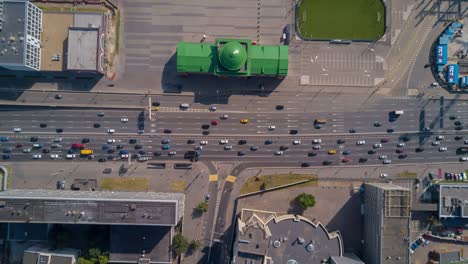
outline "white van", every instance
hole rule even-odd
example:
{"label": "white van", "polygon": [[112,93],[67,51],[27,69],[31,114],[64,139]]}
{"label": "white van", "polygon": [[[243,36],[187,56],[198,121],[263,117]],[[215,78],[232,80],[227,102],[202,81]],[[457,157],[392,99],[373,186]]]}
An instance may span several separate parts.
{"label": "white van", "polygon": [[178,106],[182,109],[188,109],[189,108],[189,104],[185,103],[182,103]]}
{"label": "white van", "polygon": [[224,139],[225,140],[221,140],[220,139],[219,144],[227,144],[230,142],[228,140]]}

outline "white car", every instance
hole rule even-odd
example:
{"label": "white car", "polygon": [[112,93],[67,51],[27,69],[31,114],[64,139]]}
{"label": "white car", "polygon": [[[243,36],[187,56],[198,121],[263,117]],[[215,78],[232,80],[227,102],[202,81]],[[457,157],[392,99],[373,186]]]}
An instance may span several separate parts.
{"label": "white car", "polygon": [[321,146],[319,145],[314,145],[313,148],[315,150],[317,150],[321,148]]}
{"label": "white car", "polygon": [[42,155],[38,154],[36,154],[31,157],[34,159],[41,159],[42,157]]}
{"label": "white car", "polygon": [[465,139],[464,144],[468,144],[468,140],[466,140]]}
{"label": "white car", "polygon": [[356,144],[359,145],[364,145],[366,142],[364,140],[360,140],[359,142],[358,140]]}
{"label": "white car", "polygon": [[401,142],[397,144],[397,147],[404,147],[405,145],[405,143]]}
{"label": "white car", "polygon": [[129,154],[122,154],[120,155],[122,159],[128,158],[129,156]]}
{"label": "white car", "polygon": [[24,153],[30,153],[31,151],[31,149],[29,148],[25,148],[21,151]]}
{"label": "white car", "polygon": [[376,143],[372,146],[375,148],[381,148],[382,146],[382,144],[378,143]]}
{"label": "white car", "polygon": [[115,129],[109,129],[108,128],[107,133],[111,134],[115,133]]}
{"label": "white car", "polygon": [[443,152],[447,150],[447,147],[440,147],[439,150],[441,152]]}
{"label": "white car", "polygon": [[391,164],[391,160],[385,159],[387,160],[383,160],[383,164]]}
{"label": "white car", "polygon": [[436,137],[436,140],[443,140],[444,138],[444,136],[440,135]]}
{"label": "white car", "polygon": [[50,159],[59,159],[59,155],[57,154],[50,154]]}
{"label": "white car", "polygon": [[201,146],[195,146],[194,149],[197,150],[201,150],[204,148]]}
{"label": "white car", "polygon": [[440,142],[438,141],[433,141],[432,144],[432,146],[436,146],[440,144]]}
{"label": "white car", "polygon": [[51,143],[51,148],[59,148],[63,147],[59,144],[56,143],[52,144]]}
{"label": "white car", "polygon": [[217,107],[213,105],[212,104],[209,108],[209,110],[214,112],[215,111],[217,110]]}
{"label": "white car", "polygon": [[171,151],[167,154],[170,156],[172,156],[176,155],[176,151]]}
{"label": "white car", "polygon": [[128,118],[121,118],[121,122],[124,123],[128,122],[129,121]]}
{"label": "white car", "polygon": [[224,150],[231,150],[232,148],[232,146],[230,145],[226,145],[225,147],[224,145]]}
{"label": "white car", "polygon": [[54,140],[52,141],[57,142],[62,142],[63,139],[59,137],[58,138],[54,138]]}
{"label": "white car", "polygon": [[319,144],[323,141],[320,139],[313,139],[312,143],[315,144]]}
{"label": "white car", "polygon": [[269,127],[268,125],[268,130],[274,130],[276,127],[277,126],[271,125]]}
{"label": "white car", "polygon": [[16,133],[18,133],[22,131],[22,129],[18,127],[16,127],[12,130]]}
{"label": "white car", "polygon": [[207,145],[208,143],[208,141],[200,141],[200,145]]}
{"label": "white car", "polygon": [[107,143],[115,143],[116,142],[115,139],[107,139]]}
{"label": "white car", "polygon": [[291,143],[293,143],[293,145],[300,145],[301,143],[301,141],[299,140],[295,140]]}
{"label": "white car", "polygon": [[68,159],[74,159],[76,157],[75,154],[67,154],[66,157]]}
{"label": "white car", "polygon": [[225,140],[221,140],[220,139],[219,144],[227,144],[230,142],[228,140],[224,139]]}
{"label": "white car", "polygon": [[275,150],[274,155],[282,155],[283,153],[283,151],[276,151]]}
{"label": "white car", "polygon": [[379,158],[380,160],[384,160],[388,158],[387,157],[386,155],[380,155]]}
{"label": "white car", "polygon": [[386,173],[381,173],[380,176],[380,178],[384,178],[388,177],[388,174]]}
{"label": "white car", "polygon": [[433,82],[432,84],[431,82],[431,87],[437,87],[439,84],[437,82]]}
{"label": "white car", "polygon": [[459,161],[468,161],[468,157],[461,157],[460,156]]}
{"label": "white car", "polygon": [[226,114],[223,114],[223,116],[222,114],[220,118],[224,120],[228,118],[230,116]]}

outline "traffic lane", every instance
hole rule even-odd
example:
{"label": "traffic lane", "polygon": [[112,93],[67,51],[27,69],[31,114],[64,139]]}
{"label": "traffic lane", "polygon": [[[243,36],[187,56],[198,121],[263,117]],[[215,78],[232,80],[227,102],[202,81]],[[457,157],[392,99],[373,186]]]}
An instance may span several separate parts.
{"label": "traffic lane", "polygon": [[[42,109],[19,109],[17,108],[13,109],[9,109],[4,107],[0,109],[0,118],[12,118],[23,121],[46,120],[52,119],[57,121],[66,120],[72,118],[83,118],[97,120],[105,120],[110,119],[115,120],[119,120],[124,117],[130,120],[137,120],[139,115],[143,111],[135,110],[66,110],[62,109],[58,110]],[[100,112],[104,114],[104,116],[99,116]]]}

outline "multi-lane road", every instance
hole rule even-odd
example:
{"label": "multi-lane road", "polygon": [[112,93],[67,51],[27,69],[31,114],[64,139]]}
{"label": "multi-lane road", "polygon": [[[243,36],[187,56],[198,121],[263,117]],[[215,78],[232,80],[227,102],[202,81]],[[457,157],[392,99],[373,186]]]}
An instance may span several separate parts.
{"label": "multi-lane road", "polygon": [[[459,157],[456,152],[457,147],[464,146],[464,134],[468,140],[468,129],[455,130],[454,122],[466,120],[466,101],[434,100],[425,101],[385,99],[368,103],[366,109],[358,112],[326,111],[307,113],[288,110],[278,111],[273,108],[269,111],[262,111],[252,114],[224,109],[218,106],[218,111],[214,112],[190,109],[184,112],[172,106],[166,108],[164,101],[161,106],[161,111],[153,113],[153,117],[150,121],[147,112],[138,109],[106,110],[93,109],[89,110],[53,108],[37,108],[3,107],[0,112],[0,136],[9,137],[8,142],[1,142],[2,151],[6,151],[12,161],[30,161],[33,155],[49,148],[50,153],[57,154],[63,159],[73,143],[81,143],[83,138],[90,138],[86,147],[95,151],[95,159],[110,157],[119,160],[117,145],[131,154],[139,154],[150,157],[155,160],[182,160],[186,152],[191,151],[203,141],[209,142],[200,149],[200,160],[236,160],[263,161],[275,159],[279,162],[295,162],[299,165],[306,161],[310,165],[321,165],[325,161],[331,161],[333,165],[358,163],[373,164],[382,164],[381,154],[393,163],[404,163],[457,161]],[[406,112],[393,121],[388,113],[395,110],[402,110]],[[323,118],[328,120],[320,129],[315,128],[314,123],[315,118]],[[62,137],[61,148],[51,148],[55,137]],[[437,146],[431,146],[437,135],[446,136]],[[379,143],[385,141],[380,148],[375,148],[375,154],[369,154],[375,143]],[[41,143],[42,149],[36,149],[32,147],[34,143]],[[145,132],[139,135],[136,129],[141,128],[143,123]],[[312,139],[322,139],[321,144],[312,144]],[[284,147],[282,155],[275,155],[282,145]],[[23,148],[32,148],[32,153],[23,153]],[[13,128],[22,128],[22,133],[14,133]],[[137,144],[130,144],[128,139],[137,139]],[[414,151],[419,147],[424,147],[424,151],[418,153]],[[357,145],[358,140],[365,140],[367,144]],[[248,123],[242,125],[240,119],[249,119]],[[115,129],[115,134],[108,134],[107,129]],[[29,141],[32,136],[39,138],[37,142]],[[162,139],[170,139],[170,144],[163,144]],[[405,142],[405,147],[396,147],[399,142]],[[115,139],[114,143],[108,144],[107,139]],[[162,150],[163,145],[169,145],[170,149]],[[229,140],[225,145],[219,142],[224,139]],[[439,151],[439,147],[446,147],[447,151]],[[337,143],[338,138],[344,140],[342,144]],[[141,144],[143,152],[135,147]],[[424,128],[431,128],[431,132],[423,131]],[[221,115],[228,115],[227,119],[221,119]],[[450,116],[457,116],[456,120],[450,120]],[[269,130],[268,126],[275,126],[275,130]],[[291,130],[297,130],[298,134],[291,134]],[[314,149],[313,145],[320,145],[320,149]],[[381,126],[375,126],[374,122],[380,122]],[[246,140],[244,144],[239,144],[239,140]],[[299,140],[300,144],[293,144],[294,140]],[[230,150],[225,150],[225,146],[232,146]],[[329,154],[329,150],[334,150],[336,154]],[[87,161],[86,157],[75,159]],[[122,122],[122,118],[128,118],[127,122]],[[57,133],[57,129],[63,129],[62,133]],[[209,135],[203,135],[204,131],[209,131]],[[168,156],[173,150],[177,154]],[[213,125],[211,121],[216,121],[218,125]],[[48,153],[41,158],[49,158]],[[350,128],[356,131],[350,134]],[[351,160],[342,162],[347,157]],[[195,142],[189,144],[189,139]],[[403,140],[406,135],[407,141]]]}

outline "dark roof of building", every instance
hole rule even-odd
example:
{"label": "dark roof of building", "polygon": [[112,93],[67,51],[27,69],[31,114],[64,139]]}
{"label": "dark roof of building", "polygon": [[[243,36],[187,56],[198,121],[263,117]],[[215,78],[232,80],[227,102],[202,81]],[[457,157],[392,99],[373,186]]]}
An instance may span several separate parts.
{"label": "dark roof of building", "polygon": [[184,194],[180,193],[129,192],[100,192],[84,191],[36,190],[11,190],[0,193],[0,222],[37,223],[94,224],[137,225],[168,225],[173,226],[177,224],[183,214],[184,200]]}
{"label": "dark roof of building", "polygon": [[457,262],[461,260],[460,252],[456,251],[452,252],[440,252],[440,258],[439,263],[442,264],[447,264]]}
{"label": "dark roof of building", "polygon": [[25,23],[26,5],[26,1],[22,0],[15,1],[3,0],[3,18],[0,22],[1,25],[0,30],[0,63],[5,64],[22,64],[24,60],[25,40]]}
{"label": "dark roof of building", "polygon": [[150,263],[170,263],[172,260],[171,255],[172,227],[156,226],[112,226],[110,240],[110,262],[116,262],[137,263],[140,258],[149,259]]}
{"label": "dark roof of building", "polygon": [[358,258],[358,257],[353,254],[345,253],[344,256],[332,256],[330,259],[330,264],[363,264],[365,263]]}

